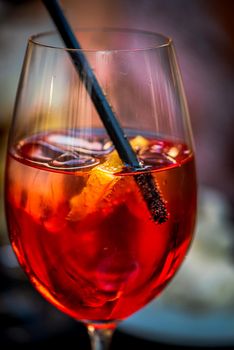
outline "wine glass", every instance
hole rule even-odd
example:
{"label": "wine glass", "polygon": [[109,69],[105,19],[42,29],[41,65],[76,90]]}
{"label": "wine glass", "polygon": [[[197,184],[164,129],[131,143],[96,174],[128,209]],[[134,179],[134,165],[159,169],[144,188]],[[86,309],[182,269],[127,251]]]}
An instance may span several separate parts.
{"label": "wine glass", "polygon": [[[68,49],[64,47],[58,35],[52,32],[36,35],[29,39],[18,90],[9,140],[6,170],[6,213],[11,243],[20,264],[31,282],[41,295],[61,311],[86,324],[94,350],[107,348],[116,325],[144,306],[162,291],[175,274],[184,259],[192,240],[196,211],[196,180],[192,136],[187,106],[172,40],[159,34],[134,30],[114,29],[80,29],[77,33],[85,55],[142,166],[140,171],[123,164],[108,135],[90,98],[89,89],[93,89],[82,81],[72,63]],[[152,180],[164,208],[164,218],[160,222],[154,220],[147,201],[155,202],[154,194],[149,191],[148,197],[141,194],[144,183],[139,184],[139,175]]]}

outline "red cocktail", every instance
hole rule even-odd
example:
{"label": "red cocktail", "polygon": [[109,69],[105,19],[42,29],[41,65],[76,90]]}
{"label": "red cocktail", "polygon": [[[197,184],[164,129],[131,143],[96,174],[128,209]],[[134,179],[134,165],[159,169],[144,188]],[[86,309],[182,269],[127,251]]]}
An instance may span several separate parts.
{"label": "red cocktail", "polygon": [[[7,177],[7,210],[12,246],[23,268],[33,284],[42,295],[61,310],[77,319],[104,320],[117,320],[125,318],[142,307],[161,291],[173,276],[183,260],[191,241],[195,218],[196,200],[196,189],[193,154],[186,145],[163,140],[156,140],[140,136],[131,139],[132,144],[144,166],[142,172],[150,172],[165,202],[168,216],[166,222],[159,224],[153,221],[145,202],[134,179],[134,173],[124,168],[117,154],[103,137],[94,134],[92,139],[72,136],[65,132],[40,134],[21,141],[11,149],[8,156]],[[78,144],[71,149],[68,145],[68,141]]]}

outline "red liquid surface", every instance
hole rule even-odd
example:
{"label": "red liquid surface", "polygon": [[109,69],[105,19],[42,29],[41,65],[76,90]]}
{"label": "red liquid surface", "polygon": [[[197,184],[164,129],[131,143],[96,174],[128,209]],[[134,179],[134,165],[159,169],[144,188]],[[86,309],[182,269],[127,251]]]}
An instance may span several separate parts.
{"label": "red liquid surface", "polygon": [[[152,175],[166,205],[168,217],[166,223],[158,224],[153,221],[146,204],[132,174],[122,168],[117,154],[105,140],[97,137],[95,142],[84,138],[77,141],[71,140],[67,133],[38,135],[20,142],[8,154],[6,190],[6,205],[8,225],[13,248],[22,267],[37,290],[48,300],[58,308],[76,319],[85,320],[113,320],[125,318],[142,307],[160,292],[174,275],[185,256],[191,242],[195,219],[196,203],[196,184],[193,155],[185,145],[161,140],[143,139],[133,142],[136,151]],[[73,147],[68,149],[67,142],[73,142]]]}

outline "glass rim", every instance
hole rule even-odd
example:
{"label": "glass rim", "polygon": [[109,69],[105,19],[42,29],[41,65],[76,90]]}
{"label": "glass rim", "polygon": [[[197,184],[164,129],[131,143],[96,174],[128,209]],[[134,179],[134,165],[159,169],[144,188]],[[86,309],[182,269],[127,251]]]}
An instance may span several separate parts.
{"label": "glass rim", "polygon": [[[157,32],[131,28],[103,27],[82,27],[78,28],[75,28],[74,32],[94,32],[113,33],[136,34],[143,36],[151,36],[155,38],[155,44],[147,45],[146,43],[145,47],[123,48],[92,49],[88,48],[83,48],[79,49],[69,48],[61,46],[51,45],[43,42],[39,40],[50,35],[56,35],[60,38],[59,32],[55,30],[46,31],[44,32],[40,32],[29,37],[28,42],[37,46],[47,48],[71,52],[79,51],[86,52],[91,52],[95,53],[100,52],[132,52],[145,51],[159,49],[163,48],[170,47],[173,41],[172,38],[161,33]],[[160,38],[162,41],[162,43],[157,43],[156,38]]]}

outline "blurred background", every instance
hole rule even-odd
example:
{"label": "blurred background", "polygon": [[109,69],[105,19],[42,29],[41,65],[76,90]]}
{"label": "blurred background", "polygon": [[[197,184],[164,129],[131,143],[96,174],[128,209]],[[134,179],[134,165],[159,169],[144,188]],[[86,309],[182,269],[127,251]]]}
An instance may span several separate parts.
{"label": "blurred background", "polygon": [[[174,348],[189,347],[234,347],[234,188],[233,184],[234,166],[233,158],[234,140],[234,25],[233,17],[234,5],[233,0],[120,0],[116,1],[102,0],[61,0],[63,7],[73,27],[84,26],[127,27],[160,32],[173,38],[181,69],[188,101],[195,141],[199,187],[199,204],[198,219],[194,243],[185,263],[169,287],[160,298],[122,324],[114,336],[112,349],[143,346],[147,349],[166,348],[170,345]],[[78,348],[89,349],[88,338],[84,328],[57,311],[40,297],[29,284],[17,264],[9,246],[4,216],[3,199],[3,180],[7,133],[11,120],[17,86],[28,37],[38,32],[54,29],[52,22],[39,0],[0,0],[0,187],[0,335],[0,343],[6,346],[15,345],[30,349],[34,349],[43,345],[62,345],[71,346],[76,342]]]}

